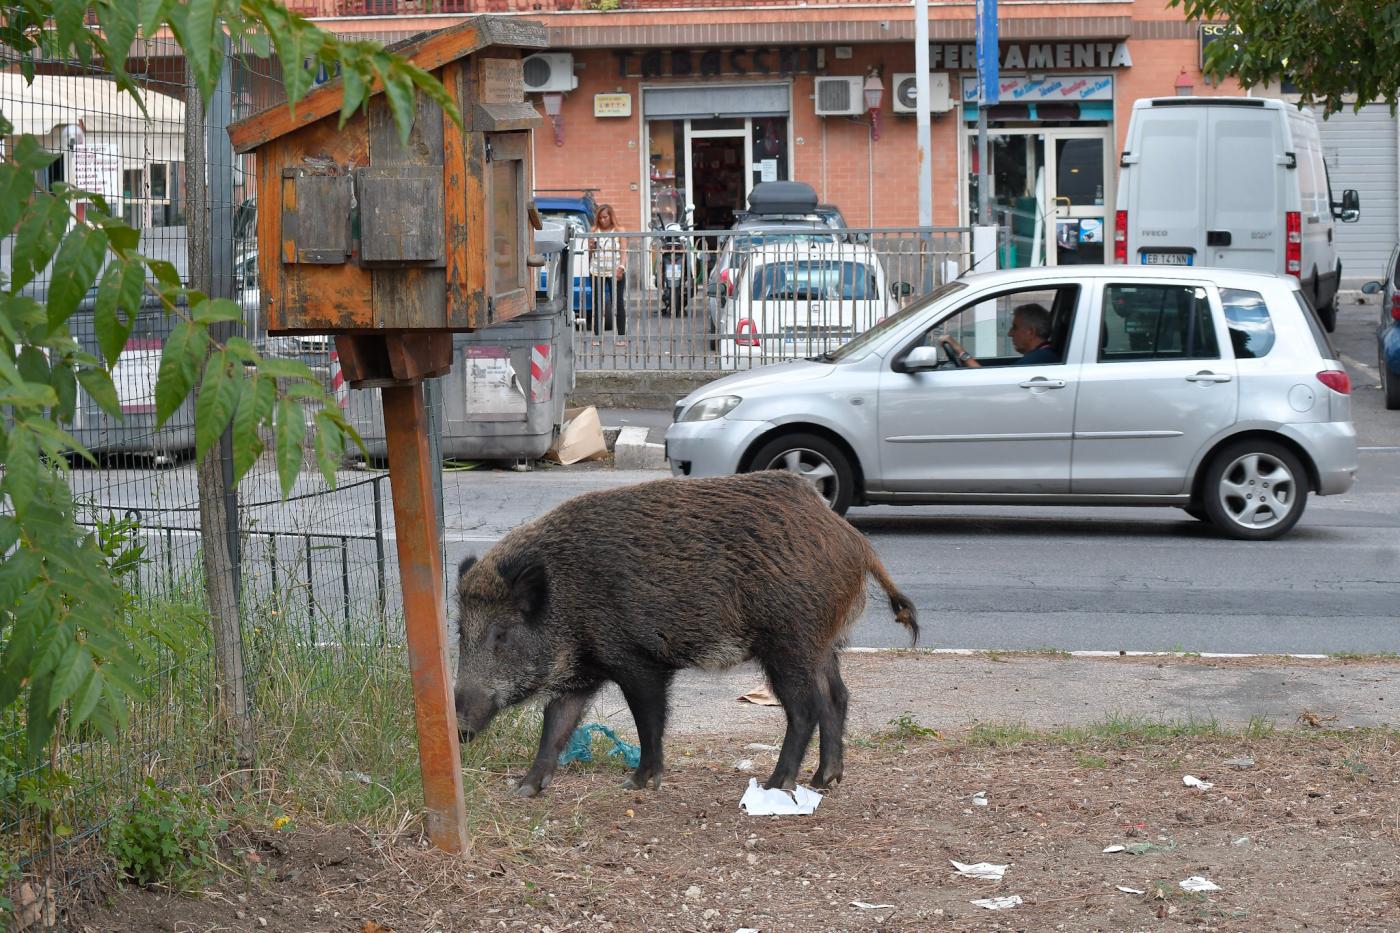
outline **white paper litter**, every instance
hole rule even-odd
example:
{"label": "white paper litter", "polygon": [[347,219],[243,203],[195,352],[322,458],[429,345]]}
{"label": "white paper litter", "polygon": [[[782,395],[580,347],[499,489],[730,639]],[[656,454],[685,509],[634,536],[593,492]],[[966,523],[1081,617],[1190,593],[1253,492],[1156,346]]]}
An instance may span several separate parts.
{"label": "white paper litter", "polygon": [[1105,854],[1109,854],[1122,852],[1126,851],[1126,846],[1122,845],[1111,845],[1101,850]]}
{"label": "white paper litter", "polygon": [[979,791],[972,795],[971,799],[974,806],[980,806],[984,807],[990,805],[986,791]]}
{"label": "white paper litter", "polygon": [[972,905],[982,907],[991,910],[1010,909],[1023,903],[1022,898],[1018,895],[1005,896],[974,900],[970,902]]}
{"label": "white paper litter", "polygon": [[738,771],[752,771],[754,767],[754,761],[751,759],[741,759],[735,763],[734,768]]}
{"label": "white paper litter", "polygon": [[1218,891],[1222,890],[1219,886],[1202,876],[1193,876],[1181,881],[1178,885],[1184,890],[1190,892],[1205,892]]}
{"label": "white paper litter", "polygon": [[753,928],[740,928],[735,931],[735,933],[760,933],[759,929]]}
{"label": "white paper litter", "polygon": [[862,909],[893,909],[896,905],[888,904],[873,904],[854,899],[850,904],[850,906]]}
{"label": "white paper litter", "polygon": [[793,794],[779,789],[765,789],[760,786],[756,778],[751,778],[747,788],[740,802],[740,806],[751,816],[770,815],[805,815],[813,813],[822,800],[823,796],[799,784]]}
{"label": "white paper litter", "polygon": [[984,880],[1001,880],[1009,865],[999,865],[988,863],[966,864],[950,859],[950,863],[954,866],[958,875]]}
{"label": "white paper litter", "polygon": [[1146,894],[1145,890],[1133,888],[1127,886],[1119,885],[1115,887],[1120,892],[1139,895]]}
{"label": "white paper litter", "polygon": [[775,745],[760,743],[751,743],[745,746],[745,750],[750,751],[777,751],[779,747]]}
{"label": "white paper litter", "polygon": [[1206,782],[1192,775],[1188,774],[1183,777],[1183,782],[1186,786],[1198,788],[1204,790],[1210,789],[1215,785],[1211,782]]}

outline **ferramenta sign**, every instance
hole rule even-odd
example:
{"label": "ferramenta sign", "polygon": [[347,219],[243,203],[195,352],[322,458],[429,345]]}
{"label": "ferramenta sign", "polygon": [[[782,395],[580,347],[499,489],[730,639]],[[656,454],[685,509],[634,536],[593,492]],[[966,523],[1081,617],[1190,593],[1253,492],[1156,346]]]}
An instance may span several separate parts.
{"label": "ferramenta sign", "polygon": [[[1126,42],[1085,42],[1020,43],[1003,43],[1000,48],[1000,69],[1004,71],[1126,68],[1132,66],[1132,59]],[[930,70],[959,71],[973,71],[977,68],[975,43],[961,44],[930,44]]]}

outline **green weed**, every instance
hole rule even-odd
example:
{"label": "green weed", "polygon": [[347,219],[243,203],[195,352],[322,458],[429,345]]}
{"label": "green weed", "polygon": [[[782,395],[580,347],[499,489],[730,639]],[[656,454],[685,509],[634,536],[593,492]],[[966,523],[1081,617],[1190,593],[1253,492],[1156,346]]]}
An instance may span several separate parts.
{"label": "green weed", "polygon": [[107,828],[106,846],[120,873],[139,884],[167,882],[177,889],[186,889],[217,863],[217,838],[227,826],[216,814],[211,802],[199,793],[166,789],[148,778],[131,807]]}

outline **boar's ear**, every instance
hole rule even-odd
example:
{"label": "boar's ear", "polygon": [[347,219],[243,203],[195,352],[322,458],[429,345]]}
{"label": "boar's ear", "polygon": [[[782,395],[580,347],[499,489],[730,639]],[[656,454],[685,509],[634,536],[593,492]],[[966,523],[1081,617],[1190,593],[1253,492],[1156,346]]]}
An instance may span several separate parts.
{"label": "boar's ear", "polygon": [[460,562],[458,569],[458,577],[464,576],[477,562],[477,557],[474,555],[468,555]]}
{"label": "boar's ear", "polygon": [[511,601],[518,608],[527,624],[535,624],[542,618],[548,598],[548,579],[544,566],[522,555],[511,558],[499,564],[497,568],[511,595]]}

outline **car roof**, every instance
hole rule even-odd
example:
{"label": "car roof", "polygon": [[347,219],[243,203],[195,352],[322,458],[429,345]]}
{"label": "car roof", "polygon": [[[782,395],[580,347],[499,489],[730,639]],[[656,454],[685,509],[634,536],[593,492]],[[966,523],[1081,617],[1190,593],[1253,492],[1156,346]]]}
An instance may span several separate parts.
{"label": "car roof", "polygon": [[1069,280],[1112,277],[1118,278],[1207,281],[1217,285],[1269,281],[1277,282],[1285,277],[1277,273],[1247,270],[1186,266],[1159,267],[1155,266],[1115,264],[1092,265],[1088,264],[1051,267],[1034,267],[971,273],[959,277],[970,285],[1018,284],[1028,280]]}

